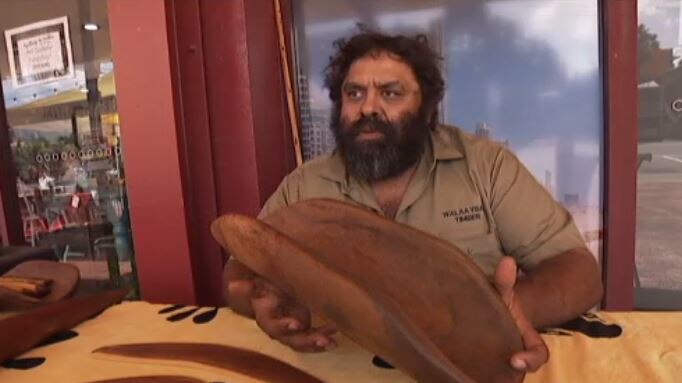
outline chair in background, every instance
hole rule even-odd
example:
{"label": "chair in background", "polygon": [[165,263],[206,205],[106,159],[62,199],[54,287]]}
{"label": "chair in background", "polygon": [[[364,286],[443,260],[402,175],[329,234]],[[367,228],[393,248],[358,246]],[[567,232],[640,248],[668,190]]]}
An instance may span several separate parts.
{"label": "chair in background", "polygon": [[22,215],[23,231],[25,240],[31,244],[31,246],[36,246],[41,233],[44,233],[48,231],[48,227],[44,218],[38,214],[36,206],[33,202],[29,201],[28,196],[23,196],[22,199],[24,201],[25,211],[22,211]]}

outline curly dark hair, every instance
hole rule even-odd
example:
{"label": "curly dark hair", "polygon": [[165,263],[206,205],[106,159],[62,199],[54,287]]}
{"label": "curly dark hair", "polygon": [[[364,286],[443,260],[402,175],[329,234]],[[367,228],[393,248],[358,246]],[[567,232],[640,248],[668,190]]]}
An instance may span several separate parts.
{"label": "curly dark hair", "polygon": [[366,30],[362,31],[348,39],[341,38],[334,42],[335,54],[331,57],[325,71],[325,85],[329,90],[329,94],[337,114],[340,110],[342,96],[341,89],[352,63],[359,59],[368,55],[374,55],[385,52],[396,56],[412,68],[420,86],[422,97],[422,102],[420,114],[425,117],[429,128],[434,128],[437,121],[437,107],[444,95],[445,85],[438,63],[442,58],[429,47],[427,37],[421,34],[411,37],[400,35],[391,36],[376,31]]}

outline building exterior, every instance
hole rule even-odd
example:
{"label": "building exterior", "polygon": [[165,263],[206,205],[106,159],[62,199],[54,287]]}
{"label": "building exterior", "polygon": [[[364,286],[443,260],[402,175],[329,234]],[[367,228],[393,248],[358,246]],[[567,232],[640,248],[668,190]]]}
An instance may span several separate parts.
{"label": "building exterior", "polygon": [[[4,244],[20,244],[31,238],[36,230],[26,232],[30,209],[37,201],[20,195],[16,180],[20,172],[30,186],[44,176],[70,180],[56,194],[64,194],[70,204],[78,196],[75,211],[92,197],[91,207],[80,213],[100,219],[120,250],[128,246],[134,258],[143,300],[210,304],[220,302],[221,271],[225,257],[206,229],[214,218],[228,212],[254,215],[286,174],[296,167],[286,101],[275,9],[271,0],[216,1],[212,0],[166,1],[162,0],[52,1],[50,5],[23,9],[36,1],[7,0],[0,3],[0,26],[24,38],[20,28],[67,14],[73,60],[74,81],[36,92],[36,101],[13,86],[10,64],[1,66],[4,94],[0,117],[0,234]],[[599,184],[598,234],[591,233],[601,244],[606,290],[604,308],[631,309],[634,303],[636,181],[637,169],[637,2],[583,0],[600,11],[592,18],[603,32],[594,43],[605,57],[596,77],[601,102],[590,107],[602,111],[599,135],[604,153],[596,179],[588,179],[580,190]],[[529,53],[475,61],[477,54],[464,55],[482,41],[476,35],[459,28],[490,28],[488,52],[509,53],[510,43],[502,39],[515,32],[503,18],[510,13],[481,6],[432,12],[430,2],[407,2],[378,7],[364,20],[382,22],[384,9],[391,14],[408,14],[411,28],[419,16],[428,19],[429,33],[440,36],[439,43],[449,42],[449,33],[458,37],[450,48],[439,51],[452,56],[443,66],[450,72],[466,66],[486,75],[453,73],[452,89],[468,89],[448,95],[445,116],[451,120],[465,115],[464,127],[479,135],[506,142],[513,151],[533,142],[530,137],[523,142],[503,129],[515,123],[528,123],[530,131],[541,132],[556,113],[576,106],[552,101],[558,94],[536,82],[536,95],[547,114],[526,113],[525,120],[501,124],[496,121],[508,119],[509,112],[495,107],[510,104],[505,95],[523,87],[526,73],[546,69],[553,56],[539,54],[535,45],[519,45]],[[322,108],[311,97],[317,90],[309,69],[323,64],[329,56],[308,48],[309,65],[292,65],[297,91],[301,141],[305,160],[334,149],[328,106]],[[349,28],[358,21],[350,2],[334,2],[334,6],[306,9],[306,1],[282,0],[284,31],[289,53],[316,36],[330,36],[326,28]],[[585,200],[559,180],[564,168],[554,171],[538,160],[539,181],[552,186],[564,203],[579,204]],[[577,153],[575,169],[593,160],[591,147],[559,137],[555,148]],[[487,97],[478,120],[463,112],[475,109],[478,95]],[[477,23],[450,25],[438,19],[459,16]],[[25,150],[17,157],[18,149],[30,143],[38,148],[42,136],[49,150]],[[86,34],[85,24],[98,17],[99,33]],[[504,58],[508,68],[531,68],[510,74],[495,67]],[[503,89],[495,86],[504,78],[518,81]],[[579,110],[565,124],[583,117]],[[392,29],[408,24],[394,21]],[[56,213],[47,224],[60,221]],[[477,127],[468,121],[487,121]],[[676,83],[676,76],[669,73],[671,85]],[[319,42],[326,50],[332,41]],[[74,189],[78,183],[85,194]]]}

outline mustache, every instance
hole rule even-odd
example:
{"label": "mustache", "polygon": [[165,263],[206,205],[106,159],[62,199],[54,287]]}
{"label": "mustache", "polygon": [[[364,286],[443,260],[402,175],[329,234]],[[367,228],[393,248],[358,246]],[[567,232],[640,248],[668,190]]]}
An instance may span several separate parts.
{"label": "mustache", "polygon": [[394,134],[395,129],[393,124],[387,121],[382,120],[375,116],[364,116],[354,122],[349,126],[348,133],[351,137],[355,137],[362,133],[374,132],[378,132],[384,134],[384,136],[388,136]]}

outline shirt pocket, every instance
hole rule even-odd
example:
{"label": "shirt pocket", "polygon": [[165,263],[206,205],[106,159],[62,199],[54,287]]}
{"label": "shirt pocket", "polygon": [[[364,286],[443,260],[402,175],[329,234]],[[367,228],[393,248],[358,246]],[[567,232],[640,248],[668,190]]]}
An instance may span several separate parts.
{"label": "shirt pocket", "polygon": [[495,233],[483,233],[471,235],[467,235],[457,231],[448,231],[439,232],[439,237],[454,245],[467,255],[479,266],[486,275],[492,275],[497,265],[504,255],[501,249],[501,245]]}

